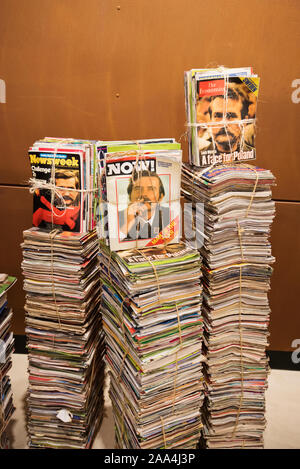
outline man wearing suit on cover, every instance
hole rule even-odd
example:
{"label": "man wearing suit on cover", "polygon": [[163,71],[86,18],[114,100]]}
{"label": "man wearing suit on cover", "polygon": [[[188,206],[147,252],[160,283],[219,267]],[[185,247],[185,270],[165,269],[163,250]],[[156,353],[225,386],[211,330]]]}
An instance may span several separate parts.
{"label": "man wearing suit on cover", "polygon": [[127,188],[130,203],[126,209],[119,212],[120,241],[131,241],[137,239],[147,239],[156,237],[170,222],[170,209],[159,204],[165,196],[165,190],[162,182],[157,173],[150,172],[146,170],[134,172]]}

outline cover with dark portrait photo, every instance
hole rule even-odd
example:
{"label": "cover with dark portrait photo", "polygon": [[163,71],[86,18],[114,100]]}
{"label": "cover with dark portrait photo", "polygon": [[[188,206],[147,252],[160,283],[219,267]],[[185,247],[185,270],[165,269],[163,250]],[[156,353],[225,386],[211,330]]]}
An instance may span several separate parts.
{"label": "cover with dark portrait photo", "polygon": [[193,70],[185,73],[186,108],[188,120],[189,134],[189,152],[191,164],[202,167],[218,164],[240,162],[256,159],[255,144],[255,124],[258,92],[260,79],[252,73],[252,68],[229,69],[220,68],[216,69]]}
{"label": "cover with dark portrait photo", "polygon": [[112,251],[155,246],[178,242],[180,234],[180,180],[182,156],[179,144],[169,144],[171,149],[157,150],[131,150],[107,153],[106,157],[105,168],[109,233],[109,244]]}
{"label": "cover with dark portrait photo", "polygon": [[[32,171],[34,192],[33,203],[33,226],[49,231],[56,229],[63,231],[81,232],[85,230],[86,224],[85,213],[85,204],[83,194],[80,190],[85,187],[84,183],[83,164],[86,154],[83,148],[69,148],[62,145],[55,149],[52,145],[46,146],[38,143],[29,149],[29,157]],[[43,188],[43,184],[51,183],[55,185],[55,189],[47,188]]]}

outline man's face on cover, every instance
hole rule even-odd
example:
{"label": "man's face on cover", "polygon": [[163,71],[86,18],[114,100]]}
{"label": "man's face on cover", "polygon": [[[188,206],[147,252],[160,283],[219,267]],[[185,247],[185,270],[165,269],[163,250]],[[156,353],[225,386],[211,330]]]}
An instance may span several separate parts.
{"label": "man's face on cover", "polygon": [[250,93],[249,95],[249,99],[248,114],[249,118],[254,118],[256,113],[256,103],[257,99],[254,93]]}
{"label": "man's face on cover", "polygon": [[[78,191],[72,189],[76,189],[76,180],[75,176],[70,178],[57,178],[56,181],[57,191],[62,197],[67,207],[75,205],[77,205]],[[62,201],[60,197],[57,197],[57,202],[62,205]],[[71,189],[73,190],[68,190]]]}
{"label": "man's face on cover", "polygon": [[163,196],[159,194],[160,182],[158,178],[159,177],[143,176],[137,179],[133,184],[132,191],[130,197],[130,202],[139,202],[143,203],[147,205],[148,211],[151,211],[151,206],[153,210],[153,204],[160,202],[162,200]]}
{"label": "man's face on cover", "polygon": [[[224,127],[219,127],[217,126],[212,128],[212,132],[216,147],[219,152],[227,152],[236,151],[238,148],[241,136],[241,127],[237,124],[230,124],[231,121],[242,120],[241,112],[242,108],[242,103],[241,99],[235,100],[228,98],[227,103],[227,110],[226,107],[226,103],[222,97],[217,97],[210,103],[211,117],[211,122],[216,122],[225,120],[230,123],[227,125],[227,134]],[[226,115],[224,115],[226,108]]]}
{"label": "man's face on cover", "polygon": [[[196,120],[197,118],[197,123],[204,123],[209,121],[210,120],[209,111],[210,98],[204,97],[202,97],[197,103],[197,115]],[[200,127],[198,129],[198,136],[201,137],[205,131],[206,130]]]}
{"label": "man's face on cover", "polygon": [[198,101],[197,106],[197,122],[200,123],[204,122],[208,122],[210,118],[209,114],[209,110],[210,98],[206,97],[203,97]]}

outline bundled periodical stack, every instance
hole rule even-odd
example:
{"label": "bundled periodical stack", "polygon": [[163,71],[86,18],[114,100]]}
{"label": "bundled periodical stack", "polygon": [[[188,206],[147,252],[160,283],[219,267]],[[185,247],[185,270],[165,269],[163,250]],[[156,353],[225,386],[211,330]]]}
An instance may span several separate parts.
{"label": "bundled periodical stack", "polygon": [[81,232],[87,232],[93,230],[96,226],[96,220],[98,216],[98,193],[97,148],[96,141],[67,138],[46,138],[35,142],[29,149],[29,157],[32,173],[32,178],[29,182],[33,193],[33,226],[50,231],[54,228],[64,231]]}
{"label": "bundled periodical stack", "polygon": [[270,312],[267,293],[270,288],[270,278],[274,259],[271,254],[271,246],[269,241],[270,227],[275,214],[275,205],[271,198],[271,187],[276,181],[271,172],[254,166],[244,165],[218,166],[209,170],[197,170],[188,165],[184,165],[182,183],[185,194],[195,203],[200,201],[204,202],[204,229],[200,226],[201,210],[195,224],[204,239],[201,251],[203,258],[203,292],[204,352],[206,359],[204,370],[207,396],[203,408],[203,438],[208,448],[263,448],[263,433],[265,426],[265,391],[267,387],[268,363],[265,350],[268,343],[268,328]]}
{"label": "bundled periodical stack", "polygon": [[16,281],[16,279],[5,274],[0,274],[0,449],[7,449],[9,446],[9,440],[5,430],[15,409],[13,402],[13,398],[10,379],[8,374],[12,364],[11,356],[14,350],[14,341],[13,334],[11,331],[12,310],[9,308],[7,298],[7,291]]}
{"label": "bundled periodical stack", "polygon": [[101,421],[103,411],[104,351],[104,335],[101,329],[100,300],[100,279],[98,253],[98,240],[95,230],[89,233],[52,232],[48,233],[37,228],[33,228],[24,231],[23,258],[24,289],[26,293],[26,329],[29,365],[29,385],[27,399],[27,409],[29,444],[31,448],[47,447],[54,448],[89,448]]}
{"label": "bundled periodical stack", "polygon": [[173,244],[161,248],[112,252],[104,245],[100,255],[103,277],[102,314],[107,346],[106,359],[110,373],[110,395],[112,403],[115,426],[117,447],[135,449],[172,448],[195,448],[199,440],[201,424],[200,409],[203,398],[203,382],[201,360],[202,330],[201,306],[202,290],[200,283],[200,257],[199,253],[183,244]]}
{"label": "bundled periodical stack", "polygon": [[159,245],[163,239],[173,243],[178,243],[180,239],[180,179],[182,156],[181,145],[172,138],[161,139],[141,140],[137,141],[97,142],[97,149],[101,191],[99,203],[99,237],[114,251],[148,247]]}

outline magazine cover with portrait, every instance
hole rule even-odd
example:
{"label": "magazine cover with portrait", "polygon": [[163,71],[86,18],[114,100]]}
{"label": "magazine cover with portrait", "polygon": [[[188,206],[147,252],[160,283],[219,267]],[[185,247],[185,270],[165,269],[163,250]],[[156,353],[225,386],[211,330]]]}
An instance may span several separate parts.
{"label": "magazine cover with portrait", "polygon": [[193,69],[185,73],[185,102],[189,131],[189,159],[191,164],[202,167],[211,165],[251,160],[256,159],[255,142],[255,125],[260,78],[253,73],[252,67],[230,68],[219,67],[218,69]]}
{"label": "magazine cover with portrait", "polygon": [[155,246],[178,242],[180,235],[180,179],[182,154],[180,149],[166,152],[142,152],[132,151],[108,154],[106,156],[106,175],[109,228],[109,237],[110,247],[112,251]]}
{"label": "magazine cover with portrait", "polygon": [[[82,155],[79,153],[68,153],[67,150],[61,151],[56,153],[52,152],[29,151],[29,155],[33,178],[39,186],[35,188],[34,192],[33,209],[33,226],[50,231],[53,229],[58,229],[62,231],[81,232],[83,228],[83,207],[82,192],[79,191],[83,186],[81,164],[82,166]],[[42,187],[42,183],[50,183],[51,181],[56,186],[52,196],[52,190]],[[53,158],[54,160],[54,181],[52,181],[53,167]]]}
{"label": "magazine cover with portrait", "polygon": [[205,124],[208,126],[198,127],[198,141],[201,165],[212,164],[210,156],[220,156],[220,163],[232,161],[238,161],[255,159],[255,123],[259,78],[255,77],[229,77],[226,82],[224,78],[218,79],[197,80],[196,115],[196,121],[201,124]]}

